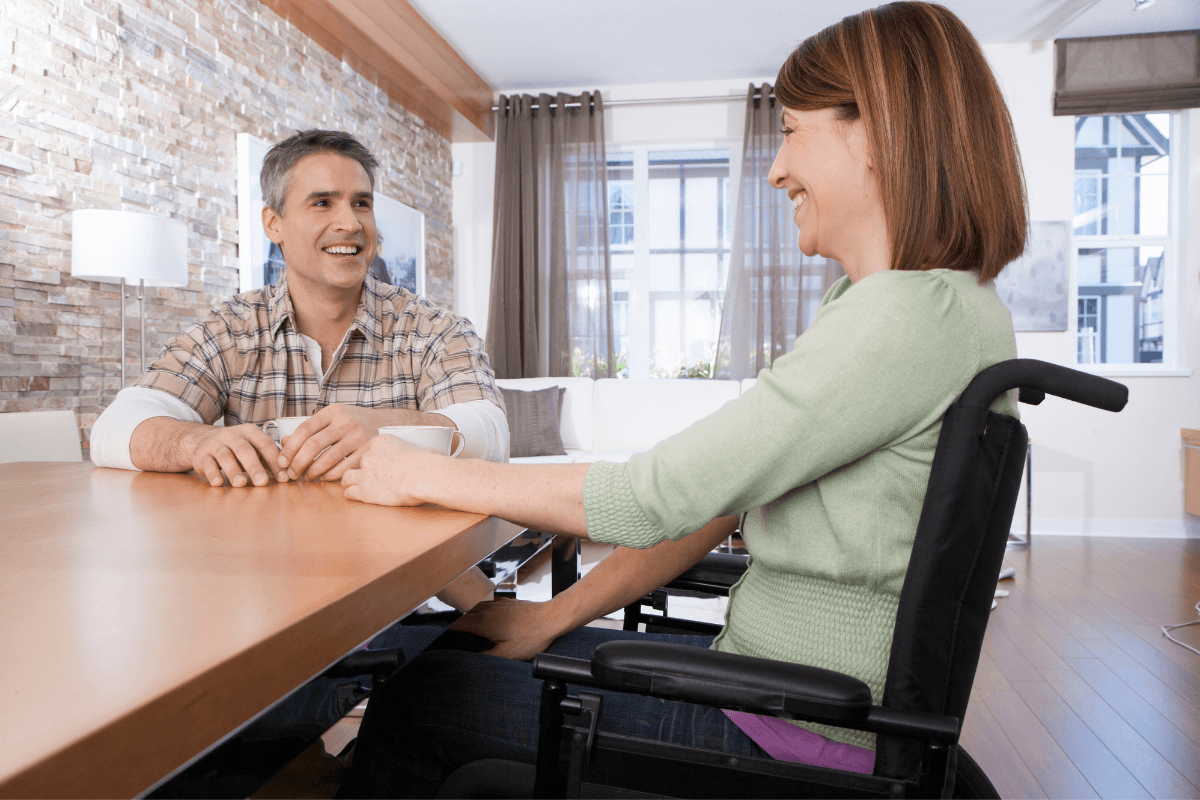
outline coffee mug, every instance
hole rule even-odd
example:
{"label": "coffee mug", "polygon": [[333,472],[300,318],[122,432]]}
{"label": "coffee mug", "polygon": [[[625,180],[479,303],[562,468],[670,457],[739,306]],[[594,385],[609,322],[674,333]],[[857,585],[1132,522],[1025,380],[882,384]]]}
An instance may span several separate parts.
{"label": "coffee mug", "polygon": [[[438,426],[386,426],[379,428],[379,433],[394,436],[409,443],[441,453],[451,457],[457,457],[465,446],[465,435],[453,428]],[[460,439],[457,447],[452,450],[453,438],[456,434]]]}
{"label": "coffee mug", "polygon": [[301,424],[311,418],[308,416],[296,416],[292,417],[282,417],[263,423],[262,430],[278,444],[280,444],[283,438],[292,435]]}

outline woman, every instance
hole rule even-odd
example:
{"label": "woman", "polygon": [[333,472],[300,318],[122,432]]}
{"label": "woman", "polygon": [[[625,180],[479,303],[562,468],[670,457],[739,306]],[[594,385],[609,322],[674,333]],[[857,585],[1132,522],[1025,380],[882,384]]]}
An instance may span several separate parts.
{"label": "woman", "polygon": [[[854,15],[803,42],[783,65],[775,85],[786,137],[768,179],[792,198],[801,251],[841,261],[848,275],[831,288],[809,330],[737,401],[627,463],[529,467],[460,462],[408,450],[392,437],[380,437],[344,481],[349,499],[400,505],[430,502],[507,518],[533,528],[623,545],[571,590],[547,604],[494,603],[467,618],[463,626],[498,643],[492,655],[442,651],[417,658],[392,692],[386,688],[371,701],[356,752],[350,793],[430,793],[456,765],[487,756],[534,760],[538,692],[527,665],[495,656],[526,658],[539,649],[585,655],[600,639],[636,635],[587,628],[556,638],[654,588],[688,567],[731,531],[739,514],[752,561],[731,595],[724,629],[711,645],[720,650],[815,665],[857,676],[881,698],[897,604],[944,411],[981,369],[1016,355],[1011,320],[990,282],[1025,246],[1025,201],[1018,154],[1007,109],[977,42],[957,18],[940,6],[904,1]],[[602,728],[758,756],[764,752],[720,711],[635,697],[606,698]],[[835,745],[814,751],[813,762],[870,770],[874,737],[861,732],[805,724]],[[1012,398],[1001,398],[996,409],[1014,415]]]}

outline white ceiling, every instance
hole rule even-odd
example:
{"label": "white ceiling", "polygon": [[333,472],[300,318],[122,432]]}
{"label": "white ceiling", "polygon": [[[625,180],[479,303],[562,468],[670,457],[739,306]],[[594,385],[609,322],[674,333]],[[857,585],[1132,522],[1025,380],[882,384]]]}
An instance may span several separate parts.
{"label": "white ceiling", "polygon": [[[554,0],[408,0],[489,85],[499,91],[681,81],[771,78],[790,51],[803,39],[847,15],[878,4],[867,0]],[[944,0],[944,4],[960,16],[981,42],[1047,41],[1051,39],[1200,28],[1200,0],[1158,0],[1143,10],[1133,11],[1134,0]]]}

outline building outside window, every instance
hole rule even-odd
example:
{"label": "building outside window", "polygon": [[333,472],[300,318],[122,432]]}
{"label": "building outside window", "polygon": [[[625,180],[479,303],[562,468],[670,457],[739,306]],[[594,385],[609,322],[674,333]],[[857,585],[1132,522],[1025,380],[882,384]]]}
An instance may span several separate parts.
{"label": "building outside window", "polygon": [[643,147],[608,154],[608,208],[613,297],[614,331],[619,353],[616,372],[627,377],[664,377],[707,376],[719,330],[721,309],[727,282],[730,239],[730,173],[728,149],[652,150]]}
{"label": "building outside window", "polygon": [[1178,115],[1155,113],[1076,117],[1074,239],[1077,255],[1077,361],[1082,364],[1153,364],[1174,363],[1179,343],[1172,340],[1173,274],[1177,274],[1179,253],[1175,198],[1178,180],[1171,155],[1178,146]]}

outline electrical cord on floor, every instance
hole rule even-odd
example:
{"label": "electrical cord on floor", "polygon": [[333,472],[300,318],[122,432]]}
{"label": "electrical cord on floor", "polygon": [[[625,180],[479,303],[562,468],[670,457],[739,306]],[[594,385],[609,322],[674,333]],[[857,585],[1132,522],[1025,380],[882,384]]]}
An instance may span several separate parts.
{"label": "electrical cord on floor", "polygon": [[[1200,617],[1196,620],[1172,625],[1166,625],[1161,627],[1164,636],[1174,643],[1187,649],[1200,656],[1200,650],[1176,639],[1168,632],[1177,628],[1193,626],[1200,624]],[[1195,607],[1198,614],[1200,614],[1200,602],[1197,602]]]}

